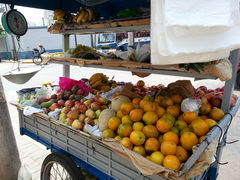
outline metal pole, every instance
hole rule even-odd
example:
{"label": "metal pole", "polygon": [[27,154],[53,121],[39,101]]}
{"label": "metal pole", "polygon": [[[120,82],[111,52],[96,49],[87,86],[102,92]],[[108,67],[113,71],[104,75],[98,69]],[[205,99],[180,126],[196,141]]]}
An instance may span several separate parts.
{"label": "metal pole", "polygon": [[75,43],[75,47],[77,47],[77,36],[78,35],[74,34]]}
{"label": "metal pole", "polygon": [[[67,52],[69,49],[70,43],[69,39],[69,35],[63,35],[63,52]],[[70,77],[70,65],[63,65],[63,76],[66,77]]]}
{"label": "metal pole", "polygon": [[133,32],[128,32],[128,45],[129,47],[133,47],[134,45],[134,36]]}

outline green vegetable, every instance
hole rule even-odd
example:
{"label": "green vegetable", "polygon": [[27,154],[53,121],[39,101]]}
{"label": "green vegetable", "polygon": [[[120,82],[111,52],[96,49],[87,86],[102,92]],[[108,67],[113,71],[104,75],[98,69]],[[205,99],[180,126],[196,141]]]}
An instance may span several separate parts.
{"label": "green vegetable", "polygon": [[44,102],[40,104],[40,107],[43,108],[48,108],[54,103],[51,101],[47,101],[49,102]]}
{"label": "green vegetable", "polygon": [[128,17],[135,16],[141,13],[140,12],[139,10],[135,8],[130,8],[132,9],[125,9],[117,13],[117,16],[120,17]]}

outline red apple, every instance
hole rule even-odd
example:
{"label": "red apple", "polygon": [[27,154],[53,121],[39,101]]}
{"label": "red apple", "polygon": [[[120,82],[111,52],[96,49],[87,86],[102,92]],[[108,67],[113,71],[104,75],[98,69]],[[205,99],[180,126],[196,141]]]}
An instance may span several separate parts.
{"label": "red apple", "polygon": [[84,91],[81,89],[80,89],[75,93],[78,95],[83,96],[84,95]]}
{"label": "red apple", "polygon": [[64,107],[61,111],[61,113],[63,113],[67,114],[70,110],[70,108],[68,107]]}
{"label": "red apple", "polygon": [[49,109],[52,111],[55,111],[55,109],[59,109],[60,107],[60,105],[56,103],[53,103],[50,107]]}
{"label": "red apple", "polygon": [[93,104],[92,102],[90,106],[91,108],[92,109],[95,111],[101,109],[101,107],[97,102],[93,102]]}
{"label": "red apple", "polygon": [[101,97],[100,97],[97,102],[98,102],[104,105],[108,104],[109,100],[108,102],[108,99]]}
{"label": "red apple", "polygon": [[88,107],[86,105],[82,104],[83,105],[80,105],[79,109],[81,113],[85,113],[87,111]]}
{"label": "red apple", "polygon": [[80,130],[82,130],[84,126],[83,122],[82,122],[78,120],[75,120],[73,121],[71,126],[75,129]]}
{"label": "red apple", "polygon": [[88,124],[93,126],[94,124],[94,122],[91,118],[87,117],[87,119],[86,117],[84,121],[86,125],[87,124]]}
{"label": "red apple", "polygon": [[75,119],[68,118],[66,119],[67,125],[70,125],[70,127]]}
{"label": "red apple", "polygon": [[80,110],[77,108],[73,107],[72,106],[71,111],[75,111],[79,113],[80,113]]}
{"label": "red apple", "polygon": [[65,101],[61,99],[56,102],[62,107],[65,105]]}
{"label": "red apple", "polygon": [[67,117],[73,119],[78,119],[79,115],[79,111],[73,110],[72,110],[67,113]]}
{"label": "red apple", "polygon": [[76,105],[74,106],[76,109],[80,109],[80,108],[82,104],[79,102],[74,104]]}
{"label": "red apple", "polygon": [[69,107],[70,108],[74,106],[74,101],[70,100],[67,100],[65,103],[65,107]]}

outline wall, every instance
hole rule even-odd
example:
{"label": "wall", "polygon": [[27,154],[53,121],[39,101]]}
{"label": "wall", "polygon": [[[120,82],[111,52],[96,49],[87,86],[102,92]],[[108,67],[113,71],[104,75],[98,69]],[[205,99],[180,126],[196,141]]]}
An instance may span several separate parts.
{"label": "wall", "polygon": [[[62,41],[63,35],[57,34],[51,34],[47,32],[47,27],[29,27],[29,28],[26,34],[20,38],[20,43],[21,47],[19,55],[22,59],[32,58],[32,49],[34,48],[38,48],[38,45],[43,45],[48,52],[53,52],[62,51],[63,42]],[[0,39],[0,56],[4,59],[10,59],[9,54],[11,54],[11,50],[13,49],[11,37],[9,36],[5,39]],[[90,35],[77,35],[77,43],[80,44],[91,46]],[[75,46],[74,36],[72,34],[70,37],[70,48],[74,48]],[[15,41],[16,47],[18,50],[18,45],[16,40]]]}

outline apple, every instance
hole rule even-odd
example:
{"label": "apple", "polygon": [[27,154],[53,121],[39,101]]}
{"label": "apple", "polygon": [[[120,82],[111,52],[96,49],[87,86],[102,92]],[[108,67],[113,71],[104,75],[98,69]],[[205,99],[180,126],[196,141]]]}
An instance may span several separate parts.
{"label": "apple", "polygon": [[96,116],[96,114],[94,110],[92,109],[88,109],[85,113],[86,116],[92,119],[94,119]]}
{"label": "apple", "polygon": [[65,101],[61,99],[56,102],[62,107],[64,107],[65,103]]}
{"label": "apple", "polygon": [[70,100],[67,100],[65,103],[65,107],[69,107],[70,108],[74,106],[74,101]]}
{"label": "apple", "polygon": [[50,107],[49,109],[52,111],[55,111],[55,109],[59,109],[60,107],[60,105],[56,103],[53,103]]}
{"label": "apple", "polygon": [[69,118],[66,119],[66,124],[71,126],[73,122],[75,119]]}
{"label": "apple", "polygon": [[79,115],[80,111],[78,108],[73,107],[72,106],[71,111],[75,111],[78,112]]}
{"label": "apple", "polygon": [[99,110],[95,111],[96,117],[97,118],[100,116],[101,110],[97,109]]}
{"label": "apple", "polygon": [[220,108],[221,107],[222,99],[219,97],[212,97],[210,101],[210,103],[211,103],[213,107],[217,107]]}
{"label": "apple", "polygon": [[89,99],[83,102],[83,104],[87,106],[88,106],[93,102]]}
{"label": "apple", "polygon": [[100,97],[99,95],[95,95],[92,99],[93,101],[98,102],[98,101]]}
{"label": "apple", "polygon": [[94,122],[91,118],[87,117],[86,117],[84,121],[86,125],[87,124],[92,125],[93,127],[94,123]]}
{"label": "apple", "polygon": [[79,117],[79,112],[80,111],[72,110],[67,113],[67,117],[73,119],[78,119]]}
{"label": "apple", "polygon": [[86,116],[85,114],[80,114],[78,119],[81,121],[85,121],[83,120],[87,117]]}
{"label": "apple", "polygon": [[84,95],[84,91],[82,89],[78,89],[80,90],[77,90],[76,95],[84,96],[82,95]]}
{"label": "apple", "polygon": [[201,104],[201,106],[199,110],[200,110],[201,115],[206,115],[210,113],[211,109],[211,105],[207,103],[205,104]]}
{"label": "apple", "polygon": [[79,102],[74,104],[76,105],[74,106],[76,109],[80,109],[80,108],[82,104]]}
{"label": "apple", "polygon": [[98,102],[104,105],[107,105],[109,101],[108,100],[108,99],[101,97],[98,99]]}
{"label": "apple", "polygon": [[61,111],[61,113],[63,113],[67,114],[70,110],[70,108],[68,107],[64,107]]}
{"label": "apple", "polygon": [[71,125],[74,129],[81,130],[83,129],[84,124],[78,120],[74,120],[72,123],[72,125]]}
{"label": "apple", "polygon": [[97,102],[93,102],[93,104],[92,102],[90,106],[91,108],[92,109],[95,111],[99,109],[101,109],[101,107]]}
{"label": "apple", "polygon": [[80,105],[79,109],[81,113],[85,113],[87,111],[88,107],[86,105],[82,104],[83,105]]}

